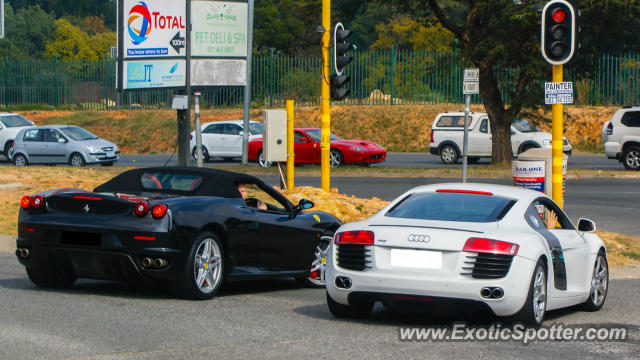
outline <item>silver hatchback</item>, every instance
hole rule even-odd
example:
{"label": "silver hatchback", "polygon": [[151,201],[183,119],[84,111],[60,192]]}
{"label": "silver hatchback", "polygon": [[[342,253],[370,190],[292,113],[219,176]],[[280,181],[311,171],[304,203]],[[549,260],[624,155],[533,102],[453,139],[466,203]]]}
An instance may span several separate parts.
{"label": "silver hatchback", "polygon": [[67,163],[72,166],[83,166],[87,164],[100,164],[104,166],[113,165],[119,158],[119,149],[115,144],[100,138],[80,127],[68,125],[52,125],[50,126],[40,126],[24,128],[16,135],[13,153],[13,161],[16,166],[25,166],[31,164],[58,164]]}

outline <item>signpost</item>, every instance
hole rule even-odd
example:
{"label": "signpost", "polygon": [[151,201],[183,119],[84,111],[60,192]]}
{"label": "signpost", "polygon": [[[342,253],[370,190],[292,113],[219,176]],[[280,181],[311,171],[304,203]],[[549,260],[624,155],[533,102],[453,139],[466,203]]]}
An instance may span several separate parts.
{"label": "signpost", "polygon": [[545,82],[545,105],[568,104],[573,104],[573,82]]}
{"label": "signpost", "polygon": [[0,0],[0,38],[4,38],[5,37],[4,24],[4,0]]}
{"label": "signpost", "polygon": [[479,69],[475,68],[469,68],[464,70],[463,85],[463,92],[465,96],[465,121],[464,126],[463,149],[462,183],[466,183],[467,179],[468,149],[468,135],[469,123],[470,101],[470,95],[475,94],[479,94]]}
{"label": "signpost", "polygon": [[[191,104],[191,89],[205,91],[224,86],[245,87],[245,130],[249,123],[251,51],[252,45],[253,0],[226,1],[206,0],[117,0],[118,40],[117,52],[118,64],[117,87],[119,91],[132,91],[150,89],[174,89],[187,95],[187,103]],[[185,109],[178,109],[178,164],[186,167],[189,154],[189,139],[190,105]],[[248,163],[248,130],[243,138],[243,164]]]}

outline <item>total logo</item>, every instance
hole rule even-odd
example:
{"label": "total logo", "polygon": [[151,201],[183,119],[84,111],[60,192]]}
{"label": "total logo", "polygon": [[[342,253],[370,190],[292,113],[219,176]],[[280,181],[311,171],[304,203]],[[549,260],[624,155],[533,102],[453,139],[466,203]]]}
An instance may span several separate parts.
{"label": "total logo", "polygon": [[139,1],[129,11],[127,24],[128,28],[128,32],[134,45],[138,45],[147,40],[153,28],[154,29],[168,30],[179,29],[184,29],[185,27],[184,21],[182,16],[164,15],[157,11],[151,12],[147,4],[143,1]]}

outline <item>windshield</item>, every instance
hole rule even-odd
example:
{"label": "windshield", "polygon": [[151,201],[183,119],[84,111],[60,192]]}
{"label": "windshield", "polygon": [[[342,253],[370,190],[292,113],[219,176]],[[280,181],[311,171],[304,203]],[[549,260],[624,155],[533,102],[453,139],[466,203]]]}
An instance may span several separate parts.
{"label": "windshield", "polygon": [[72,139],[77,141],[97,139],[98,137],[86,130],[82,128],[74,126],[69,126],[71,127],[60,128],[61,131]]}
{"label": "windshield", "polygon": [[33,124],[29,121],[23,117],[19,115],[11,115],[7,116],[4,116],[0,117],[0,121],[4,126],[8,128],[17,127],[32,126]]}
{"label": "windshield", "polygon": [[473,222],[494,222],[504,217],[511,207],[515,204],[515,200],[495,196],[463,193],[441,193],[432,192],[426,193],[412,194],[403,200],[384,215],[388,217],[427,220]]}
{"label": "windshield", "polygon": [[[320,142],[321,140],[321,130],[319,129],[314,129],[310,130],[306,130],[305,132],[313,141]],[[331,133],[330,138],[330,140],[342,140],[337,136]]]}
{"label": "windshield", "polygon": [[512,122],[512,126],[519,131],[525,133],[535,132],[539,132],[540,130],[534,125],[523,119],[517,119]]}
{"label": "windshield", "polygon": [[250,135],[261,135],[263,131],[263,127],[262,123],[250,123],[249,125],[249,129]]}

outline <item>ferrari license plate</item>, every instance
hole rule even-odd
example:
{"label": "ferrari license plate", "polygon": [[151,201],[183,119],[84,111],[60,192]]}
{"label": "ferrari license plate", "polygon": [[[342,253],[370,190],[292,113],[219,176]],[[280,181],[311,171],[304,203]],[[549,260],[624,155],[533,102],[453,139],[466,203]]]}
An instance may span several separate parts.
{"label": "ferrari license plate", "polygon": [[430,269],[440,269],[442,266],[442,252],[419,250],[395,249],[391,249],[391,258],[390,262],[393,267],[413,268]]}

